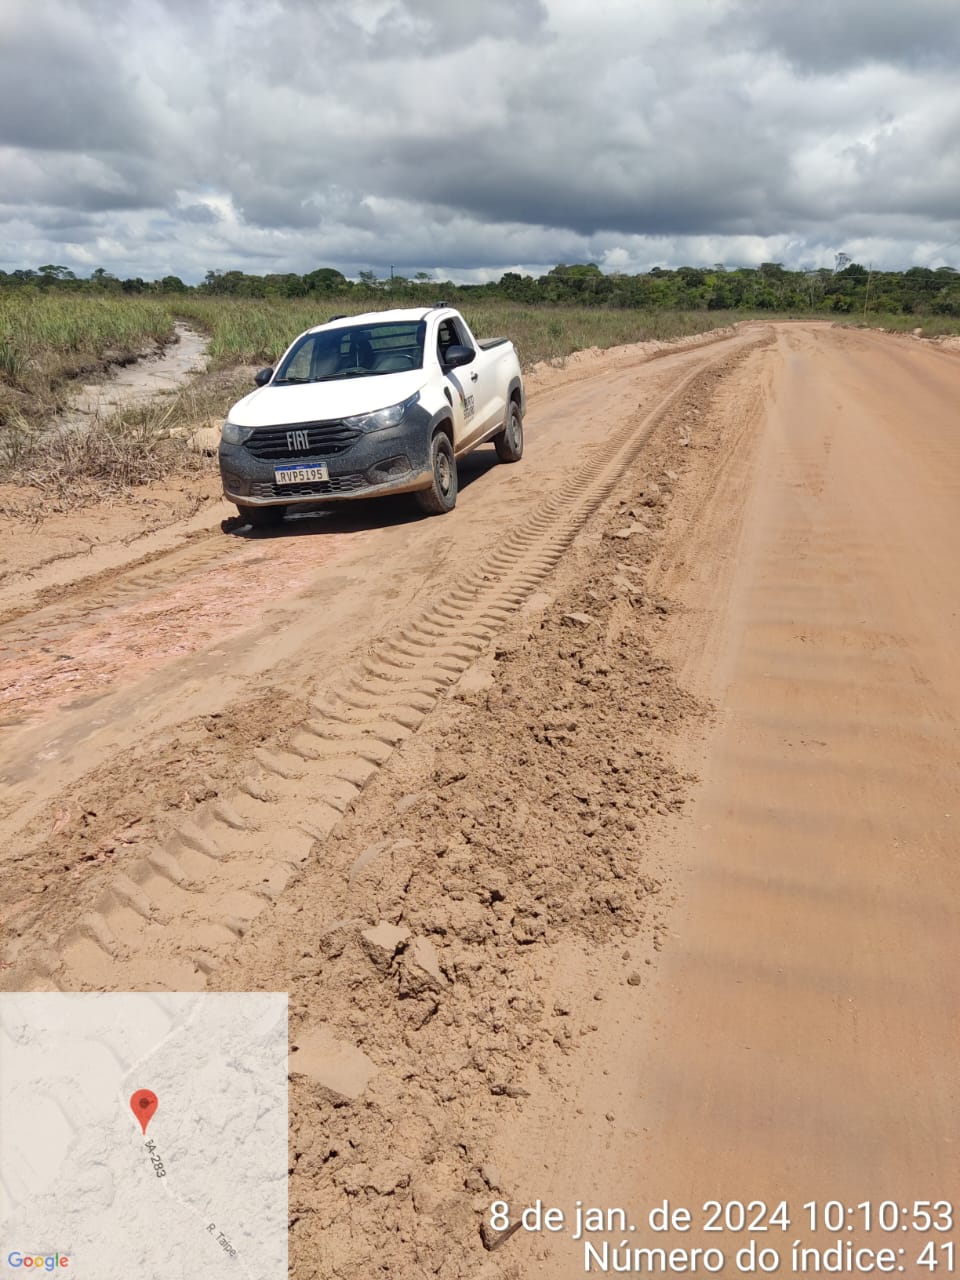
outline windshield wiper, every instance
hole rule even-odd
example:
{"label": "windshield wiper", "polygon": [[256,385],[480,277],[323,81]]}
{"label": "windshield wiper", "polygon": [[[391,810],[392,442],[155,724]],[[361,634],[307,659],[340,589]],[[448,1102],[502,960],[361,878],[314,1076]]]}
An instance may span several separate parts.
{"label": "windshield wiper", "polygon": [[274,385],[282,385],[301,384],[310,381],[310,379],[306,377],[293,376],[274,380]]}
{"label": "windshield wiper", "polygon": [[320,382],[363,376],[375,376],[380,372],[377,370],[371,370],[358,367],[353,367],[314,379],[313,381]]}

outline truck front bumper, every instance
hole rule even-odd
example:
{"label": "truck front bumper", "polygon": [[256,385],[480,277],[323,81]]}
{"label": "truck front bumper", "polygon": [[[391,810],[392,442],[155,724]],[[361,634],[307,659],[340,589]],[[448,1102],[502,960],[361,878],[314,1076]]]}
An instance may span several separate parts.
{"label": "truck front bumper", "polygon": [[[432,482],[430,450],[430,418],[419,405],[396,427],[361,434],[348,448],[336,453],[301,453],[287,457],[256,458],[244,444],[237,445],[220,442],[219,461],[225,497],[240,506],[306,506],[416,491],[428,487]],[[285,465],[316,466],[321,464],[327,468],[328,479],[293,484],[277,483],[274,468]]]}

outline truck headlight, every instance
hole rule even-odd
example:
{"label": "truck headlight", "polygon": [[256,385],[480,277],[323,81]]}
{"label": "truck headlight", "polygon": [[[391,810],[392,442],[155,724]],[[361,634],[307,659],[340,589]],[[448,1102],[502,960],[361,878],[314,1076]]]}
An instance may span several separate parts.
{"label": "truck headlight", "polygon": [[419,391],[406,400],[375,412],[348,417],[343,419],[344,426],[366,432],[390,428],[398,426],[408,412],[419,400]]}
{"label": "truck headlight", "polygon": [[224,422],[222,429],[222,439],[224,443],[235,445],[243,444],[253,434],[254,428],[235,424],[228,420]]}

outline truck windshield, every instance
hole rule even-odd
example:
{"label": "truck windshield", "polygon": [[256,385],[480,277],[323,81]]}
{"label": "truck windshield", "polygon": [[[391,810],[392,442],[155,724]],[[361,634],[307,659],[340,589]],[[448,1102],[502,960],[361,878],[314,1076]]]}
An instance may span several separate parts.
{"label": "truck windshield", "polygon": [[426,325],[424,321],[356,325],[306,334],[294,346],[282,362],[273,381],[273,385],[285,385],[400,372],[422,367]]}

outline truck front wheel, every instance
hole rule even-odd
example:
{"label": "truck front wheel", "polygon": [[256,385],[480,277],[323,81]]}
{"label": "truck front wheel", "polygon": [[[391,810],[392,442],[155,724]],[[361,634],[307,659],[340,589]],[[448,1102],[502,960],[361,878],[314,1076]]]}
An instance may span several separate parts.
{"label": "truck front wheel", "polygon": [[499,459],[504,462],[515,462],[521,459],[523,451],[523,427],[519,407],[516,400],[511,400],[508,404],[504,428],[494,439],[495,448]]}
{"label": "truck front wheel", "polygon": [[444,514],[452,510],[456,505],[458,488],[457,467],[452,445],[447,435],[442,431],[438,431],[433,437],[431,449],[432,482],[429,488],[416,492],[415,497],[421,510],[427,514],[434,515]]}

